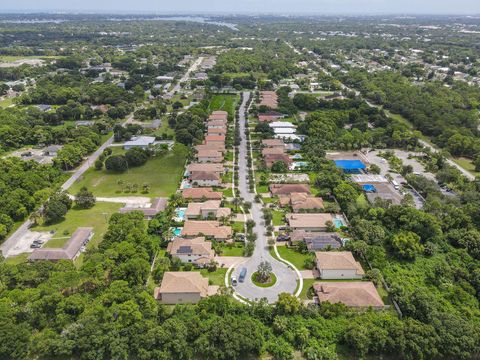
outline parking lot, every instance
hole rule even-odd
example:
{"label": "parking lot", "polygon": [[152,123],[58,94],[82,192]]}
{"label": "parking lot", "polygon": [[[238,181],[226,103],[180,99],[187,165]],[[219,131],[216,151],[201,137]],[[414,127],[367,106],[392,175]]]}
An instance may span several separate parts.
{"label": "parking lot", "polygon": [[23,149],[17,150],[7,155],[6,157],[17,157],[22,159],[26,161],[33,160],[41,164],[50,164],[56,156],[48,155],[46,153],[46,148],[27,148]]}
{"label": "parking lot", "polygon": [[32,231],[28,230],[19,240],[15,246],[9,251],[9,256],[15,256],[23,253],[27,253],[31,252],[35,249],[30,246],[36,241],[43,244],[47,242],[52,239],[53,234],[49,232],[42,232]]}

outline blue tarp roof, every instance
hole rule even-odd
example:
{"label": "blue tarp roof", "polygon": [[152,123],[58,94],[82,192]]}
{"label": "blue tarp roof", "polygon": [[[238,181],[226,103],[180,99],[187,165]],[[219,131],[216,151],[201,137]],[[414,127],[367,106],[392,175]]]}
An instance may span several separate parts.
{"label": "blue tarp roof", "polygon": [[365,184],[363,185],[362,186],[363,190],[368,192],[372,192],[376,191],[376,189],[374,185],[370,184]]}
{"label": "blue tarp roof", "polygon": [[335,163],[337,167],[345,170],[352,170],[365,169],[366,167],[364,163],[362,161],[358,160],[335,160]]}

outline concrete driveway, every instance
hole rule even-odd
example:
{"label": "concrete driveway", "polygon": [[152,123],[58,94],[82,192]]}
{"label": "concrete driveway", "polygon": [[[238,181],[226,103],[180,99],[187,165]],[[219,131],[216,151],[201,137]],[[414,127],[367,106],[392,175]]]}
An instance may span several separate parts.
{"label": "concrete driveway", "polygon": [[[297,287],[297,277],[295,272],[285,264],[272,257],[270,254],[267,241],[265,224],[262,218],[262,205],[254,201],[255,194],[249,191],[247,176],[248,176],[247,161],[248,156],[245,131],[246,121],[245,115],[246,109],[246,104],[251,94],[246,92],[243,97],[243,101],[240,108],[239,114],[239,122],[241,138],[241,143],[239,147],[239,189],[245,201],[252,202],[251,215],[256,224],[253,230],[257,234],[257,238],[253,255],[244,262],[234,266],[232,273],[238,279],[240,272],[244,266],[247,270],[247,274],[244,282],[240,283],[234,287],[235,291],[242,297],[252,300],[258,300],[265,297],[270,303],[276,302],[279,294],[285,292],[290,293],[294,293]],[[256,272],[258,265],[263,261],[268,261],[272,266],[273,272],[276,276],[277,280],[274,286],[267,288],[262,288],[255,286],[251,280],[252,273]]]}

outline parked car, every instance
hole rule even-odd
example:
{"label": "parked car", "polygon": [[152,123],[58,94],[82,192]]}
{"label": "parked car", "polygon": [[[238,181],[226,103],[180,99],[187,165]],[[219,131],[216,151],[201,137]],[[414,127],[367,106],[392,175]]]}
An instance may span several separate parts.
{"label": "parked car", "polygon": [[237,280],[235,276],[231,276],[231,282],[232,286],[236,286],[238,284]]}
{"label": "parked car", "polygon": [[42,244],[36,243],[32,243],[30,246],[30,248],[41,248]]}
{"label": "parked car", "polygon": [[239,282],[242,282],[243,283],[245,279],[247,272],[247,270],[244,266],[241,270],[239,277]]}

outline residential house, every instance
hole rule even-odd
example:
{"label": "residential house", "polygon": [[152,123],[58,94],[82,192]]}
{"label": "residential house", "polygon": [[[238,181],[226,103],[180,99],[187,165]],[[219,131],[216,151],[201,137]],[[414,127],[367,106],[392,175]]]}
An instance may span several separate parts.
{"label": "residential house", "polygon": [[221,178],[217,173],[213,172],[204,171],[202,172],[197,172],[193,173],[190,177],[190,181],[195,185],[199,187],[204,187],[221,186],[222,182]]}
{"label": "residential house", "polygon": [[203,163],[221,163],[223,160],[223,154],[220,152],[216,150],[201,150],[197,152],[196,157],[198,162]]}
{"label": "residential house", "polygon": [[308,212],[322,210],[324,207],[322,198],[313,196],[307,193],[299,193],[295,192],[290,194],[284,195],[279,195],[280,206],[291,206],[292,210],[296,213],[304,211]]}
{"label": "residential house", "polygon": [[29,257],[28,259],[31,261],[46,260],[54,261],[63,260],[73,260],[77,258],[80,254],[84,248],[86,244],[90,241],[93,236],[93,228],[89,227],[79,227],[72,235],[62,248],[43,248],[35,249]]}
{"label": "residential house", "polygon": [[189,203],[187,208],[185,212],[185,217],[188,219],[202,219],[213,218],[220,219],[223,217],[229,217],[231,214],[231,209],[229,208],[221,207],[221,200],[210,200],[205,202],[199,203]]}
{"label": "residential house", "polygon": [[273,91],[261,91],[260,94],[260,102],[257,106],[265,106],[272,109],[276,109],[278,106],[278,98],[277,94]]}
{"label": "residential house", "polygon": [[165,211],[168,202],[168,198],[154,198],[151,203],[149,207],[143,207],[127,206],[123,207],[118,211],[121,213],[126,213],[134,211],[139,211],[143,213],[145,219],[150,220],[154,218],[159,212]]}
{"label": "residential house", "polygon": [[293,193],[304,193],[309,194],[311,193],[310,188],[308,184],[271,184],[269,187],[272,196],[289,195]]}
{"label": "residential house", "polygon": [[205,144],[214,143],[219,143],[224,144],[225,142],[225,136],[221,135],[207,135],[205,138]]}
{"label": "residential house", "polygon": [[281,155],[285,154],[285,149],[282,147],[274,147],[270,148],[266,148],[262,149],[262,156],[264,157],[267,155]]}
{"label": "residential house", "polygon": [[224,166],[222,164],[214,163],[192,163],[187,166],[186,176],[188,177],[197,172],[205,172],[203,171],[218,173],[216,174],[221,175],[225,170]]}
{"label": "residential house", "polygon": [[124,149],[127,150],[137,147],[144,149],[146,149],[155,143],[155,137],[149,136],[135,136],[137,137],[132,137],[132,139],[128,141],[125,142],[123,146]]}
{"label": "residential house", "polygon": [[216,142],[211,142],[207,144],[203,144],[197,145],[196,144],[195,149],[197,152],[203,150],[215,150],[221,152],[222,154],[226,151],[224,143]]}
{"label": "residential house", "polygon": [[268,154],[264,156],[264,158],[265,166],[270,169],[274,163],[278,162],[279,161],[284,162],[288,169],[292,163],[292,161],[288,155],[284,154]]}
{"label": "residential house", "polygon": [[263,140],[262,141],[262,146],[265,148],[279,148],[284,149],[285,147],[284,141],[281,139],[265,139]]}
{"label": "residential house", "polygon": [[354,281],[352,282],[319,282],[314,284],[313,287],[315,293],[318,298],[319,303],[328,302],[333,304],[338,303],[342,303],[349,307],[358,308],[366,308],[371,307],[377,309],[381,309],[385,306],[377,290],[372,282],[358,281]]}
{"label": "residential house", "polygon": [[184,263],[192,263],[199,267],[203,267],[204,266],[214,259],[215,253],[212,247],[212,243],[205,240],[204,236],[191,239],[185,239],[177,237],[167,245],[167,251],[171,256],[180,259]]}
{"label": "residential house", "polygon": [[182,196],[184,199],[199,200],[221,200],[223,195],[221,192],[216,192],[211,188],[189,188],[187,189],[183,189],[182,192]]}
{"label": "residential house", "polygon": [[335,252],[315,252],[316,260],[316,265],[322,279],[362,279],[365,273],[360,263],[355,260],[352,253],[348,251],[343,251]]}
{"label": "residential house", "polygon": [[220,120],[216,119],[218,120],[209,120],[207,123],[207,129],[216,128],[226,128],[227,124],[227,120]]}
{"label": "residential house", "polygon": [[333,222],[334,218],[332,214],[328,213],[315,213],[313,214],[309,213],[305,214],[301,213],[292,213],[286,215],[286,219],[289,225],[292,230],[303,230],[311,232],[315,232],[326,231],[328,226],[328,222]]}
{"label": "residential house", "polygon": [[213,238],[218,241],[226,241],[230,239],[232,235],[232,228],[229,226],[223,226],[217,221],[200,221],[186,220],[182,229],[181,235],[184,237],[189,238],[200,236],[204,236],[208,238]]}
{"label": "residential house", "polygon": [[273,112],[260,113],[258,116],[260,122],[270,122],[275,121],[279,119],[284,117],[284,115],[280,113],[272,111]]}
{"label": "residential house", "polygon": [[225,128],[208,128],[207,131],[207,136],[214,135],[221,136],[225,136],[227,132],[227,129]]}
{"label": "residential house", "polygon": [[165,304],[177,304],[198,303],[201,299],[214,294],[218,291],[218,286],[209,286],[208,279],[204,277],[198,272],[191,271],[193,272],[165,272],[160,287],[155,288],[154,293],[154,297],[162,303]]}
{"label": "residential house", "polygon": [[290,239],[289,241],[292,246],[301,242],[305,242],[309,251],[315,251],[329,249],[336,249],[340,248],[343,244],[341,239],[336,232],[307,232],[303,230],[294,230],[290,235]]}

